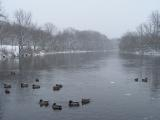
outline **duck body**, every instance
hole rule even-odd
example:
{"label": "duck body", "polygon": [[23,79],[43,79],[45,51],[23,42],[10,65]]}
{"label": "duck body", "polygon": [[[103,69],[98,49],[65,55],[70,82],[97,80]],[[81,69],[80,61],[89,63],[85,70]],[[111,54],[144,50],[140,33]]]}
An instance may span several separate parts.
{"label": "duck body", "polygon": [[30,86],[26,83],[21,83],[21,88],[24,88]]}
{"label": "duck body", "polygon": [[68,107],[79,107],[80,106],[79,102],[75,102],[71,100],[70,100],[68,105],[70,106]]}
{"label": "duck body", "polygon": [[4,84],[4,88],[11,88],[11,85],[9,84]]}
{"label": "duck body", "polygon": [[89,104],[90,103],[90,99],[85,99],[83,97],[81,101],[82,105]]}
{"label": "duck body", "polygon": [[60,105],[56,105],[56,103],[53,103],[52,108],[54,110],[62,110],[62,106]]}
{"label": "duck body", "polygon": [[58,86],[53,86],[53,91],[59,91],[60,89],[60,87]]}
{"label": "duck body", "polygon": [[34,80],[37,82],[39,82],[39,79],[37,78]]}
{"label": "duck body", "polygon": [[138,78],[135,78],[134,81],[137,82],[138,82]]}
{"label": "duck body", "polygon": [[32,87],[34,89],[39,89],[40,87],[40,85],[37,85],[33,84]]}
{"label": "duck body", "polygon": [[39,102],[40,106],[45,106],[46,108],[49,104],[49,101],[45,101],[41,99],[40,100]]}
{"label": "duck body", "polygon": [[5,90],[6,95],[7,94],[10,94],[10,91],[9,90]]}
{"label": "duck body", "polygon": [[148,82],[148,78],[147,77],[143,79],[142,78],[142,82]]}

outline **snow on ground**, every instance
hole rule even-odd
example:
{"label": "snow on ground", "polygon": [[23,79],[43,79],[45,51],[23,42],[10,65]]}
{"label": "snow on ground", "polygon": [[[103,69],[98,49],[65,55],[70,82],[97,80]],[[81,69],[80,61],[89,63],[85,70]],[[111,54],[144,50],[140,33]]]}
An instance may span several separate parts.
{"label": "snow on ground", "polygon": [[151,51],[142,52],[144,53],[140,52],[135,52],[135,54],[140,55],[144,55],[153,56],[151,55],[156,56],[160,56],[160,51],[150,50]]}
{"label": "snow on ground", "polygon": [[[10,58],[14,56],[18,56],[19,52],[19,47],[17,46],[6,45],[2,45],[1,47],[0,45],[0,60],[5,59],[6,59]],[[78,50],[72,51],[74,50],[68,51],[59,51],[51,52],[47,52],[43,50],[40,51],[36,53],[33,53],[33,56],[42,56],[46,55],[59,54],[66,54],[81,53],[95,52],[99,52],[97,51],[84,51]],[[102,51],[105,52],[107,51]]]}
{"label": "snow on ground", "polygon": [[18,56],[19,51],[19,47],[17,46],[5,45],[1,45],[0,48],[0,60],[3,59],[5,59],[10,58],[14,56]]}
{"label": "snow on ground", "polygon": [[60,54],[68,54],[81,53],[87,53],[91,52],[89,53],[94,52],[99,52],[97,51],[83,51],[77,50],[75,51],[60,51],[50,52],[40,51],[39,53],[35,53],[34,56],[42,56],[47,55]]}
{"label": "snow on ground", "polygon": [[18,55],[19,51],[19,47],[17,46],[6,45],[2,45],[1,47],[0,45],[0,51],[2,52],[4,50],[8,51],[10,53],[15,53],[13,54]]}
{"label": "snow on ground", "polygon": [[123,52],[121,53],[130,54],[140,55],[153,56],[160,56],[160,51],[150,50],[148,51],[142,52],[138,51],[134,52]]}

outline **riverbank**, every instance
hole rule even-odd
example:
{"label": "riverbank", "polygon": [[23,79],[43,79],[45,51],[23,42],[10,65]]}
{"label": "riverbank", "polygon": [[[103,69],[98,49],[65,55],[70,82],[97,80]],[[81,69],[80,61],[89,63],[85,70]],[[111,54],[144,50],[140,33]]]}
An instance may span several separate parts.
{"label": "riverbank", "polygon": [[141,51],[131,52],[121,51],[118,53],[124,54],[128,54],[139,55],[152,56],[160,56],[160,51],[150,50],[151,51],[139,52]]}
{"label": "riverbank", "polygon": [[[27,53],[22,57],[37,56],[43,56],[47,55],[60,54],[69,54],[82,53],[86,53],[101,52],[107,52],[111,50],[103,50],[91,51],[87,50],[89,51],[83,50],[78,50],[62,51],[47,52],[44,50],[42,50],[31,54],[27,54]],[[6,45],[2,45],[0,48],[0,60],[4,60],[14,58],[18,58],[19,54],[19,47],[17,46]]]}

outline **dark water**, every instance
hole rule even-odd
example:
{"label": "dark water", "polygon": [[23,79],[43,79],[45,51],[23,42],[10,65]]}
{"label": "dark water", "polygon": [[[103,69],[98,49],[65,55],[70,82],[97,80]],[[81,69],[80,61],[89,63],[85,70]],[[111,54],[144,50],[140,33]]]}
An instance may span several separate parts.
{"label": "dark water", "polygon": [[[18,67],[18,61],[4,61],[0,63],[0,120],[65,120],[114,120],[159,120],[160,106],[160,57],[150,57],[144,56],[144,57],[129,55],[121,55],[114,53],[85,53],[81,54],[65,54],[42,57],[28,58],[20,62],[22,66]],[[91,103],[85,106],[81,106],[78,108],[68,108],[68,101],[71,99],[77,101],[81,100],[82,97],[91,98]],[[11,92],[8,96],[4,92],[3,83],[8,83],[12,84]],[[35,78],[39,78],[40,82],[41,88],[33,91],[31,85],[35,82]],[[40,99],[44,99],[49,100],[50,104],[49,107],[40,107],[38,103]],[[53,111],[51,106],[54,102],[63,106],[63,111]],[[52,86],[57,83],[61,83],[64,87],[58,92],[52,91]],[[148,76],[149,80],[147,83],[139,82],[134,82],[135,77],[143,78]],[[29,83],[29,88],[20,88],[21,82]],[[13,70],[17,72],[16,76],[10,76],[9,73]]]}

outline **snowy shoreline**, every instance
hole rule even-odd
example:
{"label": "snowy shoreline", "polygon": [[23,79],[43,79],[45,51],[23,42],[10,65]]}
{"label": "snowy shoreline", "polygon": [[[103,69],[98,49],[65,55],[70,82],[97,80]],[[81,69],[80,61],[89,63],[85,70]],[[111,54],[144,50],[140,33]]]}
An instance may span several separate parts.
{"label": "snowy shoreline", "polygon": [[143,53],[138,51],[134,52],[122,52],[122,51],[118,53],[124,54],[128,54],[137,55],[141,56],[139,55],[150,56],[160,56],[160,51],[159,51],[149,50],[151,51],[143,52]]}
{"label": "snowy shoreline", "polygon": [[[19,54],[19,47],[17,46],[6,45],[2,45],[1,47],[0,45],[0,60],[3,60],[10,59],[14,57],[14,58],[18,58]],[[70,54],[83,53],[87,53],[102,52],[107,52],[111,50],[104,50],[90,51],[76,50],[72,50],[70,51],[58,51],[52,52],[40,51],[37,53],[33,53],[32,56],[43,56],[47,55],[62,54]],[[31,56],[32,55],[26,54],[27,55],[23,57]]]}

